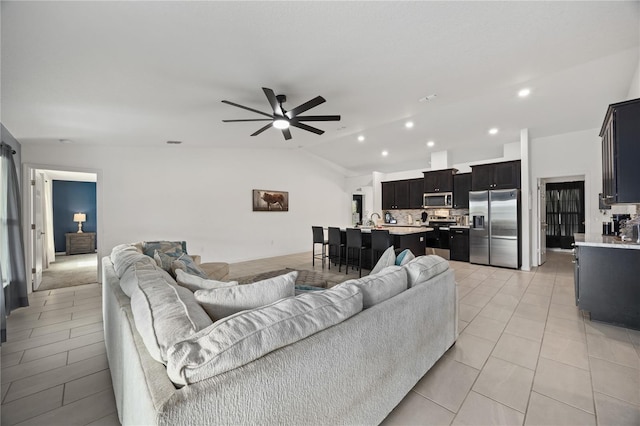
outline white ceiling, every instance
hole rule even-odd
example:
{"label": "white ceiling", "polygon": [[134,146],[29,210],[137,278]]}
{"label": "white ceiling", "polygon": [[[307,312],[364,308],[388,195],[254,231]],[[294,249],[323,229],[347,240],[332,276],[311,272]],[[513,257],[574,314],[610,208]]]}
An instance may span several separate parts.
{"label": "white ceiling", "polygon": [[[529,127],[531,138],[600,127],[607,105],[625,99],[640,59],[640,2],[118,2],[2,2],[1,121],[21,143],[57,143],[60,138],[82,144],[162,146],[167,140],[184,140],[181,150],[196,146],[288,149],[303,149],[358,174],[428,168],[431,151],[448,150],[450,162],[457,163],[501,156],[503,144],[518,141],[520,129]],[[287,141],[273,128],[255,137],[249,137],[262,123],[221,123],[222,119],[261,117],[219,102],[224,99],[267,112],[270,108],[260,87],[268,87],[289,97],[284,107],[290,109],[320,94],[328,100],[307,114],[342,114],[341,122],[309,123],[327,131],[321,136],[292,128],[293,140]],[[528,99],[517,98],[518,89],[529,87],[533,92]],[[417,102],[428,94],[438,94],[435,101]],[[501,132],[491,137],[486,130],[497,126]],[[410,131],[403,126],[408,118],[416,123]],[[429,150],[424,144],[433,139],[437,145]],[[355,138],[362,133],[367,139],[361,143]],[[384,148],[390,152],[387,158],[379,155]]]}

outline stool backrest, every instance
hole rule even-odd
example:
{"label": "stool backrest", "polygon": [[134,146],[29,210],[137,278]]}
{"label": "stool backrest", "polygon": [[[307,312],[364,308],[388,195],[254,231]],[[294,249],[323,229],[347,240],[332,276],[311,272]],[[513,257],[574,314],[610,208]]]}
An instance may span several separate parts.
{"label": "stool backrest", "polygon": [[328,239],[329,245],[335,245],[339,246],[342,244],[341,237],[341,233],[340,228],[336,227],[329,227],[328,230]]}
{"label": "stool backrest", "polygon": [[352,228],[346,228],[346,246],[349,248],[353,247],[358,248],[362,247],[362,233],[360,229]]}
{"label": "stool backrest", "polygon": [[312,226],[313,238],[313,244],[318,243],[323,244],[325,240],[324,239],[324,231],[322,227],[320,226]]}
{"label": "stool backrest", "polygon": [[383,251],[387,249],[387,248],[391,246],[391,241],[390,234],[388,230],[371,230],[371,248],[374,250],[378,250]]}

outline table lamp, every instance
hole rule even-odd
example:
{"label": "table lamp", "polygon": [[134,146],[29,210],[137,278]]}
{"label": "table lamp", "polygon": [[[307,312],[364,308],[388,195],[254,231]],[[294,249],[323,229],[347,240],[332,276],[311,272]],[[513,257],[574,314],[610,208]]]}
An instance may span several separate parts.
{"label": "table lamp", "polygon": [[75,213],[73,219],[74,222],[78,222],[78,229],[77,233],[82,233],[82,222],[85,222],[86,220],[86,214],[82,213]]}

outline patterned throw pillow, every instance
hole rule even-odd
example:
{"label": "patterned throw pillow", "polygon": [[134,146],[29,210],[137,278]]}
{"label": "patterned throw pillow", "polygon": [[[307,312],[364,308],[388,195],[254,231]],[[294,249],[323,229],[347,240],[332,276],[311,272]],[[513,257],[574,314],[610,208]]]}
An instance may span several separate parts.
{"label": "patterned throw pillow", "polygon": [[186,252],[186,243],[178,241],[148,241],[143,243],[142,248],[144,254],[153,258],[156,250],[163,253],[170,255],[174,257],[179,257],[179,255]]}
{"label": "patterned throw pillow", "polygon": [[190,274],[198,276],[202,278],[208,279],[209,278],[205,271],[196,264],[192,258],[185,253],[182,253],[178,258],[173,260],[171,264],[171,270],[174,276],[177,269],[180,269]]}
{"label": "patterned throw pillow", "polygon": [[[174,256],[171,254],[164,253],[160,251],[155,250],[153,257],[158,267],[159,267],[173,275],[172,270],[172,263],[180,256]],[[182,255],[182,253],[179,254]]]}

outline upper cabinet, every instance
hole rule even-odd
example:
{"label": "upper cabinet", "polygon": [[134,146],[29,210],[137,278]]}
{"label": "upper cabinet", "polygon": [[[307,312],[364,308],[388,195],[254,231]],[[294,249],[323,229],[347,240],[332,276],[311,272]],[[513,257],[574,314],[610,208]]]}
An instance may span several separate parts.
{"label": "upper cabinet", "polygon": [[383,210],[398,209],[422,208],[423,196],[423,187],[424,185],[422,177],[417,179],[413,179],[394,181],[382,182],[382,206]]}
{"label": "upper cabinet", "polygon": [[447,192],[453,192],[454,188],[453,183],[453,177],[457,170],[458,169],[446,169],[442,170],[424,172],[424,193]]}
{"label": "upper cabinet", "polygon": [[457,174],[453,176],[453,208],[458,209],[469,208],[469,192],[471,189],[472,173],[464,173],[462,174]]}
{"label": "upper cabinet", "polygon": [[520,169],[520,160],[510,161],[472,166],[472,176],[471,189],[475,191],[478,190],[484,190],[505,189],[520,188],[521,184]]}
{"label": "upper cabinet", "polygon": [[418,178],[414,179],[409,179],[409,208],[422,208],[424,199],[423,200],[424,190],[424,178]]}
{"label": "upper cabinet", "polygon": [[638,163],[640,156],[640,98],[630,101],[622,102],[609,105],[601,131],[602,143],[603,196],[604,202],[608,204],[625,203],[640,203],[640,167]]}

